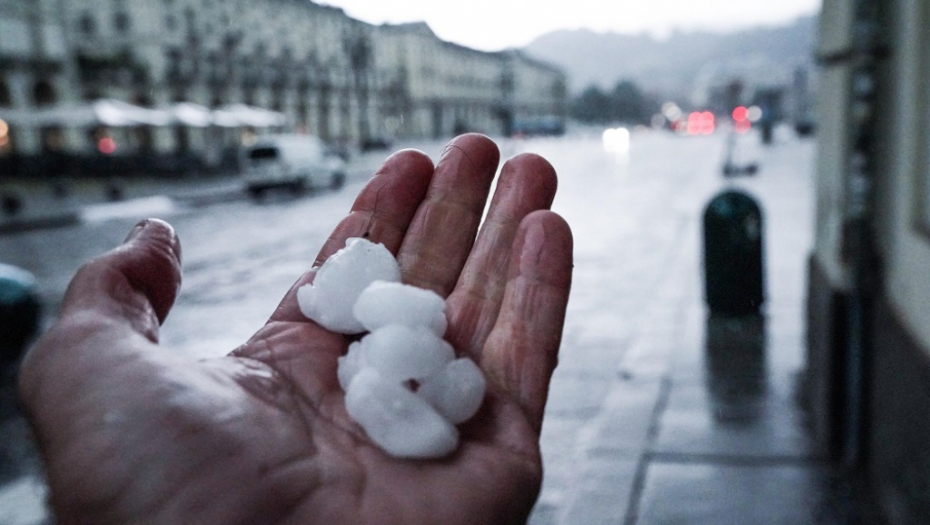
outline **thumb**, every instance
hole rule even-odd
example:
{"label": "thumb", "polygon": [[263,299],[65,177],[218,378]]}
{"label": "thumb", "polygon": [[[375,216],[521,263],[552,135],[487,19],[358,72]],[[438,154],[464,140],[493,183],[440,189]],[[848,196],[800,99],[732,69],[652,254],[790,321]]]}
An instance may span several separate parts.
{"label": "thumb", "polygon": [[172,226],[160,219],[146,219],[136,225],[122,245],[84,265],[77,273],[70,283],[63,302],[60,322],[86,315],[97,316],[98,320],[128,324],[136,331],[153,341],[157,340],[158,326],[164,321],[176,298],[181,283],[180,243]]}

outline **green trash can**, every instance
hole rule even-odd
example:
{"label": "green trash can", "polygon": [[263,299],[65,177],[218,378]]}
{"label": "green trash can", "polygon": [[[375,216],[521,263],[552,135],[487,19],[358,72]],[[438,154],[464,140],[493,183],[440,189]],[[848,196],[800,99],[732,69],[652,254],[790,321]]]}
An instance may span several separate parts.
{"label": "green trash can", "polygon": [[0,366],[8,366],[20,358],[26,346],[38,332],[40,325],[41,310],[37,290],[36,278],[29,272],[14,266],[0,263]]}
{"label": "green trash can", "polygon": [[760,207],[752,197],[739,190],[730,189],[721,192],[709,201],[703,213],[703,259],[705,283],[705,300],[712,314],[731,316],[758,314],[764,300],[763,235],[763,219]]}

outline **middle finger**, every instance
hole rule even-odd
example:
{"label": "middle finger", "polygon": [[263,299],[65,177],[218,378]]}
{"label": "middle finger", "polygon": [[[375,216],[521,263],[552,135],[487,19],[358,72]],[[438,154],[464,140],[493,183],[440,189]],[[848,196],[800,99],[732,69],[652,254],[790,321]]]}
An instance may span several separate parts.
{"label": "middle finger", "polygon": [[475,239],[499,159],[498,147],[487,137],[477,134],[466,134],[456,138],[445,148],[436,168],[425,199],[420,205],[407,231],[397,257],[405,283],[432,290],[447,298],[455,286]]}

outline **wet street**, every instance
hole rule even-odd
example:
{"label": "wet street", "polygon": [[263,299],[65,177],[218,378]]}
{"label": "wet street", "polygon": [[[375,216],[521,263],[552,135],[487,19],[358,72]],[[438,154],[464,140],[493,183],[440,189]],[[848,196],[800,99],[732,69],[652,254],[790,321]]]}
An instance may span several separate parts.
{"label": "wet street", "polygon": [[[604,151],[599,134],[550,139],[510,140],[501,143],[502,159],[527,150],[545,155],[558,171],[560,188],[553,208],[567,219],[575,235],[575,272],[559,365],[554,377],[542,437],[545,477],[542,493],[530,521],[533,525],[610,523],[627,525],[747,523],[763,524],[858,523],[833,473],[813,452],[794,398],[795,380],[803,365],[805,261],[811,243],[813,143],[786,133],[764,148],[753,134],[739,138],[739,158],[760,162],[757,176],[726,180],[721,174],[727,135],[687,138],[654,131],[635,131],[628,155]],[[272,195],[259,202],[241,199],[202,203],[175,197],[157,211],[177,229],[183,244],[184,281],[181,294],[162,331],[162,344],[191,358],[224,355],[259,329],[288,287],[308,266],[375,166],[373,157],[365,157],[343,189],[299,196]],[[704,205],[717,191],[732,186],[744,188],[760,200],[765,218],[766,304],[764,315],[741,323],[708,318],[703,304],[700,220]],[[131,213],[99,213],[71,226],[0,235],[0,261],[28,268],[38,277],[48,321],[53,317],[68,279],[83,261],[119,243],[139,217]],[[0,524],[43,523],[42,487],[21,420],[6,418],[0,484]],[[435,160],[442,144],[432,142],[422,146]]]}
{"label": "wet street", "polygon": [[[343,189],[295,197],[283,191],[259,201],[249,200],[189,205],[183,197],[166,206],[145,198],[118,204],[96,205],[83,221],[71,226],[0,236],[0,261],[29,269],[38,279],[49,322],[70,278],[82,262],[119,244],[138,219],[151,215],[166,219],[176,228],[182,241],[184,276],[181,294],[162,332],[163,343],[181,353],[197,357],[223,354],[259,328],[292,282],[305,270],[330,232],[348,210],[357,192],[377,166],[377,154],[369,154]],[[656,262],[650,258],[667,243],[691,205],[705,199],[709,187],[706,179],[716,180],[715,167],[721,162],[723,144],[717,137],[687,138],[646,132],[634,138],[632,152],[625,158],[604,151],[599,136],[503,142],[502,159],[524,151],[541,153],[555,165],[560,177],[560,189],[553,207],[571,223],[576,239],[576,264],[589,258],[592,262],[616,256],[609,247],[618,242],[630,256],[616,259],[609,266],[610,272],[630,276]],[[416,144],[436,159],[443,144]],[[642,296],[642,290],[615,290],[619,296]],[[647,283],[633,277],[628,283],[648,289]],[[585,293],[582,285],[576,285],[573,298]],[[138,212],[130,205],[138,202]],[[120,208],[107,214],[106,209]]]}

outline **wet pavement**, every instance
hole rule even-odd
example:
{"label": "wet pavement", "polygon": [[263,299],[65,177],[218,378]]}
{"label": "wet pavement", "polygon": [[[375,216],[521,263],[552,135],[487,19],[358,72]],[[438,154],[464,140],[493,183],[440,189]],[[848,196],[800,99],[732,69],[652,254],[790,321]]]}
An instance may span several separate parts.
{"label": "wet pavement", "polygon": [[[503,158],[522,151],[540,152],[554,164],[560,176],[560,191],[552,208],[565,216],[575,232],[575,272],[559,365],[553,378],[542,436],[545,478],[530,524],[844,524],[877,523],[851,483],[814,452],[796,397],[797,377],[803,366],[805,267],[813,226],[812,164],[814,144],[785,134],[765,148],[752,135],[740,138],[741,156],[760,163],[755,177],[722,178],[725,135],[684,139],[663,133],[635,132],[628,156],[603,152],[598,135],[502,142]],[[365,164],[342,191],[297,198],[283,197],[260,203],[243,200],[159,201],[184,242],[185,282],[176,307],[163,329],[163,344],[192,357],[224,354],[258,328],[294,279],[304,269],[373,168]],[[759,200],[764,216],[766,302],[761,315],[738,318],[711,317],[704,305],[701,260],[701,213],[713,194],[728,187],[741,187]],[[69,277],[80,261],[120,241],[137,216],[106,214],[65,227],[0,235],[0,260],[27,267],[38,275],[51,319]],[[22,420],[6,417],[0,431],[8,445],[0,453],[0,524],[44,523],[41,476]],[[435,158],[442,144],[419,145]]]}

